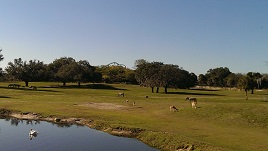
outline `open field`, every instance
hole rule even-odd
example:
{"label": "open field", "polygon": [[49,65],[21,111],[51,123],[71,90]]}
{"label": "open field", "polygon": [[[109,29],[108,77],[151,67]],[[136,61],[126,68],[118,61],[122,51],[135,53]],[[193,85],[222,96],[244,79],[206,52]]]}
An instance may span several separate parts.
{"label": "open field", "polygon": [[[87,84],[79,88],[74,84],[68,83],[66,87],[59,86],[59,83],[29,83],[36,86],[38,90],[33,90],[27,87],[13,88],[8,88],[8,83],[0,83],[0,109],[7,109],[15,111],[28,112],[34,112],[44,116],[71,117],[87,119],[97,124],[107,127],[127,129],[136,128],[143,129],[136,137],[152,146],[166,150],[174,150],[194,145],[193,149],[198,150],[220,150],[249,151],[255,150],[262,151],[267,150],[268,146],[268,90],[259,91],[255,91],[255,94],[249,94],[249,99],[245,101],[245,92],[237,90],[215,90],[199,89],[193,90],[169,89],[169,94],[164,94],[162,88],[159,93],[151,93],[151,89],[132,85],[121,85]],[[185,97],[196,97],[198,100],[197,109],[192,109],[190,103],[185,101]],[[179,111],[170,113],[169,106],[175,105]],[[126,97],[120,97],[116,95],[120,92],[124,92]],[[23,82],[18,84],[24,85]],[[134,100],[136,104],[133,106]]]}

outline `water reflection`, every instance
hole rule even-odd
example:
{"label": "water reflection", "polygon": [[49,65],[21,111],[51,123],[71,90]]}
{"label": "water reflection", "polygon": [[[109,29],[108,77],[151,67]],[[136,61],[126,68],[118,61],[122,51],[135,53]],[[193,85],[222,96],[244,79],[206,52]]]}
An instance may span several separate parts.
{"label": "water reflection", "polygon": [[[113,151],[117,150],[140,151],[153,151],[157,149],[152,148],[141,142],[136,139],[119,137],[110,135],[106,133],[85,127],[85,126],[69,124],[58,124],[41,121],[33,120],[24,120],[12,118],[6,118],[4,119],[0,119],[0,142],[1,150],[10,151],[18,150],[23,151],[35,150],[70,151],[76,150],[83,151],[107,151],[105,150]],[[29,135],[29,131],[31,128],[39,132],[35,135]]]}
{"label": "water reflection", "polygon": [[24,123],[24,121],[26,125],[33,125],[40,124],[40,121],[36,120],[25,120],[14,118],[6,118],[4,119],[7,123],[9,121],[12,127],[13,126],[18,126],[20,122],[21,123]]}

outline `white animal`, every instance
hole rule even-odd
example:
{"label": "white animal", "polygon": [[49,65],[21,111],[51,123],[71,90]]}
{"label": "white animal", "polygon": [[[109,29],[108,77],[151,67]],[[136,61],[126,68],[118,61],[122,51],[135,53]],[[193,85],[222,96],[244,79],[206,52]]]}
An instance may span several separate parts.
{"label": "white animal", "polygon": [[185,101],[188,101],[186,100],[190,101],[190,102],[192,106],[192,108],[195,108],[196,110],[197,106],[196,108],[197,100],[198,99],[194,98],[187,97]]}

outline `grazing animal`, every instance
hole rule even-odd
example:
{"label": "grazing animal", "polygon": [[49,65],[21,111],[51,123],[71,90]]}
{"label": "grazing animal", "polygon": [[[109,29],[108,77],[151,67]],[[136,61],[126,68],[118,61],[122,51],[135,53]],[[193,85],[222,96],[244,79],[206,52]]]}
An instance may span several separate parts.
{"label": "grazing animal", "polygon": [[130,100],[126,100],[126,103],[130,102],[128,101]]}
{"label": "grazing animal", "polygon": [[124,97],[124,93],[118,93],[119,98],[120,96]]}
{"label": "grazing animal", "polygon": [[170,106],[170,111],[178,111],[178,109],[174,106]]}
{"label": "grazing animal", "polygon": [[135,106],[136,104],[134,100],[132,105]]}
{"label": "grazing animal", "polygon": [[196,108],[197,100],[198,99],[194,98],[187,97],[185,101],[188,101],[186,100],[190,101],[190,102],[192,106],[192,108],[195,108],[196,110],[197,106]]}

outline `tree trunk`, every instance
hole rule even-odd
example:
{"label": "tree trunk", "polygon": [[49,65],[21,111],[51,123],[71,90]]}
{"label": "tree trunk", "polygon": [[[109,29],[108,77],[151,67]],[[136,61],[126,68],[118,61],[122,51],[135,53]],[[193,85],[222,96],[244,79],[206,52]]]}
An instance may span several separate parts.
{"label": "tree trunk", "polygon": [[29,86],[29,82],[27,81],[25,81],[25,86],[28,87]]}
{"label": "tree trunk", "polygon": [[167,89],[169,87],[165,86],[165,92],[167,95],[167,92],[168,94]]}
{"label": "tree trunk", "polygon": [[63,82],[63,86],[66,86],[66,82]]}
{"label": "tree trunk", "polygon": [[157,93],[159,93],[159,87],[157,87],[156,92]]}
{"label": "tree trunk", "polygon": [[254,94],[254,89],[251,89],[251,94]]}
{"label": "tree trunk", "polygon": [[154,87],[151,87],[151,90],[153,94],[154,92]]}
{"label": "tree trunk", "polygon": [[81,82],[79,80],[78,85],[80,88],[81,86]]}

